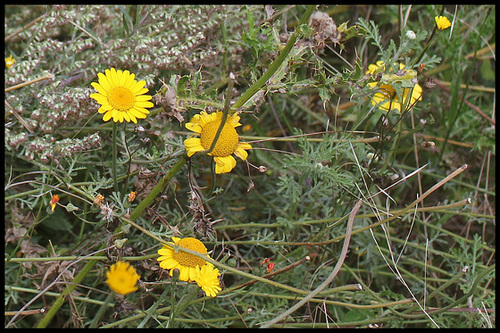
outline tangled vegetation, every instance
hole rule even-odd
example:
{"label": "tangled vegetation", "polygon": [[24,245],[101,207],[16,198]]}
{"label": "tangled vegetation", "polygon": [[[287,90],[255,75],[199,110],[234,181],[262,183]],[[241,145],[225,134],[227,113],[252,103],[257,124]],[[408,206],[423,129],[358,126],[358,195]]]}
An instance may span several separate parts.
{"label": "tangled vegetation", "polygon": [[443,328],[495,328],[495,7],[491,5],[284,5],[280,6],[184,5],[11,5],[5,7],[5,328],[103,328],[256,328],[261,327],[316,328],[338,327]]}

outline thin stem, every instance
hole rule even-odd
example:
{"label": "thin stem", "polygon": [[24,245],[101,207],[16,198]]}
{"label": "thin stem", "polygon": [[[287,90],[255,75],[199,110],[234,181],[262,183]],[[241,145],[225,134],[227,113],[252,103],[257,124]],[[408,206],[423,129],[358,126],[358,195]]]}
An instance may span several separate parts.
{"label": "thin stem", "polygon": [[118,192],[117,169],[116,163],[117,155],[117,146],[116,148],[117,140],[117,123],[113,121],[112,140],[112,168],[113,180],[115,192],[119,193]]}
{"label": "thin stem", "polygon": [[[66,298],[86,276],[94,267],[98,260],[90,260],[82,269],[71,283],[67,287],[60,297],[58,297],[44,316],[39,323],[37,327],[47,327],[53,317],[58,311],[63,304]],[[144,209],[146,209],[161,192],[170,179],[179,171],[186,161],[185,154],[180,159],[148,195],[136,208],[132,213],[129,220],[134,220],[138,218]],[[105,242],[101,248],[102,250],[105,246]],[[14,318],[10,321],[13,322]]]}
{"label": "thin stem", "polygon": [[243,106],[271,77],[279,68],[288,55],[290,51],[295,44],[300,32],[300,26],[307,23],[311,15],[315,9],[317,5],[308,5],[306,10],[303,16],[299,22],[298,27],[294,32],[290,38],[288,42],[277,58],[273,61],[266,72],[248,89],[241,96],[233,105],[233,109],[237,109]]}
{"label": "thin stem", "polygon": [[48,79],[54,79],[55,76],[53,74],[49,74],[42,77],[25,82],[11,87],[5,89],[5,92],[7,92],[24,87],[31,84]]}
{"label": "thin stem", "polygon": [[230,78],[228,84],[226,99],[222,117],[221,122],[219,125],[218,129],[212,142],[211,145],[208,149],[201,151],[196,152],[196,153],[201,154],[210,154],[213,150],[219,138],[226,123],[230,110],[230,101],[232,93],[232,90],[234,86],[234,81],[232,78],[233,74],[230,74]]}
{"label": "thin stem", "polygon": [[279,321],[284,319],[291,314],[297,310],[315,296],[325,289],[334,279],[340,270],[346,258],[351,236],[355,217],[362,203],[360,199],[355,205],[351,212],[347,225],[347,230],[345,236],[343,247],[337,263],[328,278],[315,289],[289,309],[280,315],[269,321],[260,327],[264,328],[268,328]]}
{"label": "thin stem", "polygon": [[[430,44],[436,33],[437,29],[437,23],[436,25],[435,23],[434,28],[424,47],[424,48],[417,59],[414,63],[415,64],[419,64],[419,63],[423,56],[426,52]],[[440,12],[440,16],[443,12],[444,10],[444,5],[443,5]]]}
{"label": "thin stem", "polygon": [[135,221],[140,215],[153,201],[164,189],[168,183],[179,170],[183,167],[187,160],[185,155],[182,155],[180,159],[177,162],[170,170],[156,185],[146,198],[140,202],[130,216],[130,220]]}

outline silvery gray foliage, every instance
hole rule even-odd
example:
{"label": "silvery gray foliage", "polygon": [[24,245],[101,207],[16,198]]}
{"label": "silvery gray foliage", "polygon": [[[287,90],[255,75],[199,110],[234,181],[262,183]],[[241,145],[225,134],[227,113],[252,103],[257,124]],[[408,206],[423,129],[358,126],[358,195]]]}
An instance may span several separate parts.
{"label": "silvery gray foliage", "polygon": [[[6,93],[6,101],[33,131],[31,134],[13,113],[6,116],[5,143],[6,150],[12,150],[28,159],[40,159],[45,161],[54,156],[53,151],[56,144],[61,142],[68,133],[63,135],[58,132],[64,126],[82,127],[91,117],[96,116],[99,105],[88,96],[95,91],[89,83],[97,80],[97,74],[111,67],[130,71],[135,74],[137,80],[144,80],[151,96],[160,78],[169,76],[168,72],[192,71],[201,67],[220,66],[220,52],[226,52],[234,58],[238,45],[223,49],[218,39],[222,22],[233,34],[243,27],[231,23],[241,21],[233,19],[245,11],[235,10],[232,6],[212,5],[184,6],[166,5],[123,6],[115,5],[30,5],[26,6],[7,6],[5,26],[6,54],[13,54],[16,64],[5,71],[5,84],[9,87],[51,74],[54,78],[38,82]],[[63,150],[62,155],[97,148],[100,134],[97,130],[92,141],[85,137],[86,132],[59,146]]]}

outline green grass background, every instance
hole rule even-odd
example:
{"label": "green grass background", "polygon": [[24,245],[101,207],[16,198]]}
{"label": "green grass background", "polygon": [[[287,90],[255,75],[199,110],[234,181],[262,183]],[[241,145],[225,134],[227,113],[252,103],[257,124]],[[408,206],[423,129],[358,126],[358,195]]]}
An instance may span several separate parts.
{"label": "green grass background", "polygon": [[[257,328],[264,327],[323,328],[327,327],[454,328],[495,328],[495,7],[490,5],[379,5],[283,6],[9,5],[5,9],[5,57],[12,55],[17,62],[5,70],[5,280],[5,326],[10,328],[175,327]],[[183,124],[202,110],[222,110],[227,100],[241,114],[240,140],[252,143],[247,163],[240,160],[230,174],[214,175],[210,157],[197,155],[185,161],[183,141],[191,134]],[[136,124],[118,124],[114,158],[111,122],[104,123],[90,94],[98,73],[110,67],[133,72],[138,80],[145,80],[155,103],[148,118]],[[172,236],[196,237],[205,243],[222,273],[223,291],[215,298],[206,298],[196,285],[178,281],[158,266],[156,259],[161,240],[170,241]],[[369,102],[367,66],[381,59],[388,64],[398,61],[417,71],[417,79],[423,90],[422,100],[403,113],[380,111]],[[130,261],[141,276],[139,290],[124,297],[115,296],[105,283],[105,271],[119,258]],[[315,30],[308,20],[317,9],[333,19]],[[436,30],[434,17],[444,14],[452,23],[451,29]],[[92,202],[99,192],[105,196],[109,215]],[[49,206],[50,198],[57,193],[61,198],[53,213]],[[275,265],[273,272],[266,274],[266,257]],[[127,194],[136,190],[138,199],[129,204]],[[404,89],[404,80],[395,83],[396,89]],[[114,162],[117,189],[112,180]]]}

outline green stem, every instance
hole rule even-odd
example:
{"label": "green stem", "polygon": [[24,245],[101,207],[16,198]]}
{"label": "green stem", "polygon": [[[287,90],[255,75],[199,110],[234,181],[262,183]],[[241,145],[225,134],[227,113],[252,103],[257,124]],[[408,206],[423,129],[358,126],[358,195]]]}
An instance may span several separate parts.
{"label": "green stem", "polygon": [[234,81],[230,78],[229,79],[228,86],[225,104],[223,111],[223,116],[222,114],[221,122],[209,148],[205,150],[196,152],[198,154],[210,154],[213,150],[220,136],[225,125],[229,114],[230,108],[230,102],[232,90],[234,85]]}
{"label": "green stem", "polygon": [[109,293],[104,302],[101,306],[97,312],[89,325],[89,328],[97,328],[98,325],[104,313],[109,307],[113,298],[114,295],[111,293]]}
{"label": "green stem", "polygon": [[177,162],[170,170],[156,185],[153,189],[144,200],[140,202],[130,216],[130,220],[135,221],[139,217],[143,210],[149,206],[158,195],[163,191],[165,187],[168,183],[173,177],[182,167],[186,162],[186,155],[182,155],[180,159]]}
{"label": "green stem", "polygon": [[[435,23],[434,28],[424,47],[424,48],[417,59],[414,63],[414,65],[419,64],[420,61],[426,52],[430,44],[436,33],[437,29],[437,23],[436,25]],[[443,13],[444,9],[444,5],[443,5],[440,12],[440,16]]]}
{"label": "green stem", "polygon": [[77,275],[73,280],[71,284],[68,284],[65,290],[61,294],[55,301],[38,324],[36,328],[46,328],[54,316],[67,298],[66,296],[73,292],[77,285],[79,285],[84,278],[93,268],[98,261],[99,260],[90,260]]}
{"label": "green stem", "polygon": [[[70,294],[76,287],[94,267],[98,260],[90,260],[82,269],[74,279],[70,285],[69,283],[61,295],[57,298],[38,324],[37,328],[43,328],[47,327],[66,299],[66,296]],[[129,220],[134,220],[138,218],[144,209],[148,207],[161,192],[169,181],[181,168],[186,162],[186,158],[184,154],[172,168],[154,188],[148,195],[136,208],[132,213]],[[107,243],[103,243],[101,249],[105,247]]]}
{"label": "green stem", "polygon": [[116,145],[117,141],[117,123],[113,121],[112,140],[112,169],[114,188],[115,190],[118,194],[117,168],[116,164],[117,154],[117,149]]}
{"label": "green stem", "polygon": [[[72,299],[91,304],[100,305],[105,305],[109,307],[113,307],[113,304],[105,303],[104,301],[96,300],[89,298],[81,296],[74,296],[73,294]],[[14,286],[4,285],[5,291],[16,291],[25,293],[38,294],[40,293],[40,290],[36,289],[27,288]],[[44,293],[45,296],[58,297],[62,294],[61,293],[48,291]]]}
{"label": "green stem", "polygon": [[294,46],[300,32],[300,26],[307,23],[311,15],[315,9],[317,5],[308,5],[306,10],[297,27],[284,48],[280,53],[278,57],[273,61],[266,72],[248,89],[241,96],[233,105],[233,109],[237,109],[243,106],[271,77],[279,68],[288,55],[293,46]]}
{"label": "green stem", "polygon": [[196,287],[198,288],[192,288],[192,291],[185,297],[187,298],[184,302],[180,303],[182,299],[179,300],[180,305],[176,307],[172,307],[171,315],[168,322],[168,326],[165,328],[174,328],[174,327],[170,325],[174,325],[177,318],[179,314],[183,314],[184,309],[188,306],[190,305],[200,289],[197,285]]}
{"label": "green stem", "polygon": [[[53,261],[56,262],[69,261],[73,261],[79,259],[82,261],[95,260],[110,260],[106,255],[100,256],[94,256],[86,258],[82,258],[78,256],[74,255],[75,256],[46,257],[34,258],[13,258],[11,259],[5,258],[5,263],[9,262],[10,263],[35,262],[49,262]],[[127,261],[138,261],[150,259],[157,257],[157,254],[148,254],[150,255],[134,256],[121,256],[122,260]]]}

